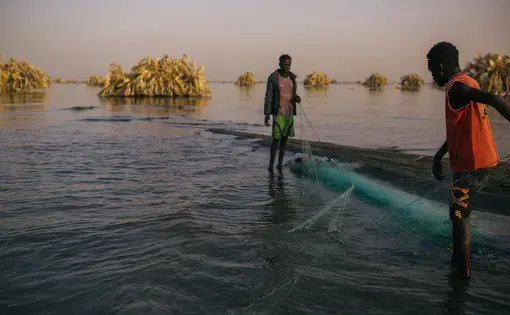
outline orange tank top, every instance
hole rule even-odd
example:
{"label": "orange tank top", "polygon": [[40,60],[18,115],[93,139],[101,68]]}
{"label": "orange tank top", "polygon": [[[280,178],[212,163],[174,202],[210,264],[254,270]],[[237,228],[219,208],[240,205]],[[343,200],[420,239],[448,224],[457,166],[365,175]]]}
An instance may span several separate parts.
{"label": "orange tank top", "polygon": [[448,92],[454,82],[460,81],[474,88],[480,88],[477,81],[464,73],[458,73],[451,78],[446,85],[445,107],[446,111],[446,130],[448,150],[452,169],[454,173],[473,171],[477,169],[495,167],[499,160],[498,154],[489,121],[484,104],[473,102],[456,111],[449,102]]}

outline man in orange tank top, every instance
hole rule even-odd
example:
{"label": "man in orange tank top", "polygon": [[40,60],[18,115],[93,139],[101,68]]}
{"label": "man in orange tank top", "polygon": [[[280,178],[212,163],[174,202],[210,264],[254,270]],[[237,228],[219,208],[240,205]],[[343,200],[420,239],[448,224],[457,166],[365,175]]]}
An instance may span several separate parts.
{"label": "man in orange tank top", "polygon": [[490,169],[496,166],[499,160],[488,117],[484,105],[492,106],[503,116],[510,121],[510,105],[501,97],[481,90],[478,82],[463,72],[459,65],[459,52],[453,44],[446,42],[440,42],[433,46],[427,54],[428,68],[435,82],[446,90],[445,96],[446,140],[434,157],[433,168],[433,174],[437,180],[444,179],[441,160],[445,154],[449,153],[450,163],[453,173],[453,184],[450,188],[450,218],[452,222],[453,253],[451,263],[462,276],[470,277],[470,263],[471,241],[470,224],[471,202],[474,194],[484,188],[488,180]]}

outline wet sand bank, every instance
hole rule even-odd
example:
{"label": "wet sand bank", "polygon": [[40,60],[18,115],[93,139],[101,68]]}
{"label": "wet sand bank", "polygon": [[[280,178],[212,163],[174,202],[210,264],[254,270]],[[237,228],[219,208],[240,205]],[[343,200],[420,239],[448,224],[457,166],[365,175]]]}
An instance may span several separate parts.
{"label": "wet sand bank", "polygon": [[[356,164],[355,171],[370,177],[387,182],[392,185],[411,193],[439,201],[446,202],[448,197],[448,187],[451,183],[452,176],[447,157],[443,158],[443,169],[446,178],[442,181],[436,181],[431,172],[432,162],[432,156],[415,155],[394,150],[358,148],[323,142],[309,141],[314,155],[334,158],[339,162]],[[473,208],[480,211],[496,213],[510,216],[510,164],[504,162],[495,168],[487,186],[473,201]],[[261,146],[270,146],[271,140],[270,136],[246,132],[217,128],[207,129],[211,133],[230,135],[240,139],[252,139]],[[289,139],[287,150],[295,153],[301,151],[302,141],[298,139]],[[433,192],[430,190],[438,190]]]}

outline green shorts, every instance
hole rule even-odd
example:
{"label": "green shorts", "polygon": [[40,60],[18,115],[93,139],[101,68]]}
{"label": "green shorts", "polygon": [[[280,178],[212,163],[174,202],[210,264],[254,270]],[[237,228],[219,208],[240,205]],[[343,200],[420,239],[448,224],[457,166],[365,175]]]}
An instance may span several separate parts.
{"label": "green shorts", "polygon": [[294,137],[295,133],[294,132],[294,118],[292,114],[288,115],[280,114],[276,114],[278,115],[273,116],[273,120],[272,135],[273,138],[279,140],[283,137]]}

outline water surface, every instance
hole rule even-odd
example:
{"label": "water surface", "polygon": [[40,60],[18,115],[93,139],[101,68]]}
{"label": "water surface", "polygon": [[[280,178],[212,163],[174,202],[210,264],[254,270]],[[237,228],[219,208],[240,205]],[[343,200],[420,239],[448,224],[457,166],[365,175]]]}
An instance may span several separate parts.
{"label": "water surface", "polygon": [[[96,96],[98,89],[84,86],[54,85],[45,94],[29,99],[4,99],[0,116],[0,269],[0,314],[370,314],[508,314],[510,309],[509,246],[508,217],[484,213],[474,214],[478,224],[490,226],[500,241],[490,252],[473,258],[474,279],[468,284],[450,279],[448,238],[419,234],[414,227],[399,225],[399,213],[350,196],[344,209],[339,204],[313,223],[309,229],[286,233],[319,213],[339,195],[285,171],[280,175],[268,175],[266,169],[268,150],[254,142],[208,132],[205,128],[213,126],[269,133],[262,123],[263,84],[252,89],[240,89],[230,85],[214,84],[214,97],[203,101],[119,100],[101,100]],[[440,91],[425,89],[417,94],[405,94],[391,89],[372,95],[360,87],[338,85],[326,91],[301,91],[304,107],[321,140],[364,147],[391,147],[423,153],[433,152],[443,139],[442,98]],[[493,124],[500,152],[509,152],[508,124],[494,117]],[[298,124],[297,133],[313,139],[311,128]],[[338,230],[328,232],[336,217]]]}

